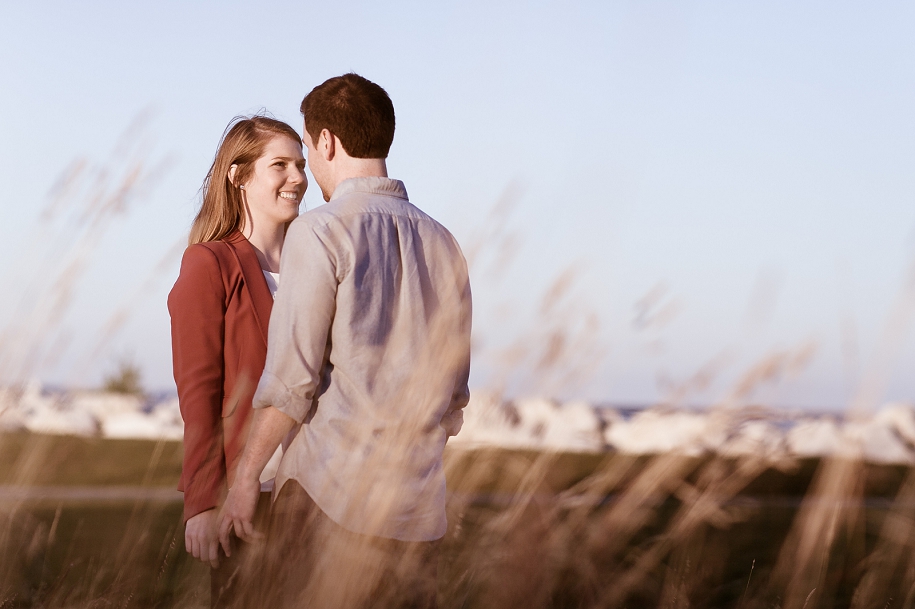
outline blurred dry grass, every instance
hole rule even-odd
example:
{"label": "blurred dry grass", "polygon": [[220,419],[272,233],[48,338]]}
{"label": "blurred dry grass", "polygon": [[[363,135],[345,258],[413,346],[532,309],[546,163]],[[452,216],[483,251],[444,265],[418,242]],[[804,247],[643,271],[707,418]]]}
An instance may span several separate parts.
{"label": "blurred dry grass", "polygon": [[[913,607],[915,597],[915,473],[905,468],[877,467],[849,459],[771,462],[760,458],[731,459],[664,454],[640,458],[624,455],[570,455],[497,450],[448,451],[445,465],[449,484],[449,528],[442,547],[438,602],[442,608],[635,607]],[[0,607],[195,607],[208,605],[206,569],[186,558],[180,524],[180,503],[155,490],[174,484],[180,448],[175,444],[71,439],[8,434],[0,436],[2,487],[0,499]],[[34,284],[0,339],[0,378],[19,382],[54,356],[66,341],[58,324],[101,236],[111,222],[155,182],[162,168],[150,167],[135,132],[129,132],[110,169],[88,174],[86,162],[73,164],[54,191],[34,243],[49,243],[50,250],[30,253],[50,281],[45,289]],[[583,381],[604,352],[596,315],[571,298],[577,275],[571,268],[557,277],[542,299],[530,331],[503,348],[494,386],[550,395]],[[479,236],[466,245],[474,276],[498,278],[518,252],[520,237],[504,230],[521,191],[509,190]],[[886,335],[854,401],[853,413],[872,408],[911,316],[915,280],[907,282],[889,316]],[[772,382],[808,361],[813,347],[808,345],[775,354],[750,368],[720,406],[724,409],[747,398],[760,383]],[[322,584],[330,588],[373,589],[371,564]],[[60,487],[104,488],[113,484],[141,489],[73,498]],[[639,324],[674,314],[667,307],[652,315],[658,295],[647,295]],[[101,334],[100,345],[123,323],[134,297],[130,297]],[[705,385],[719,364],[712,362],[689,380],[689,387]],[[421,363],[405,396],[423,394]],[[384,447],[390,454],[405,450],[405,443]],[[377,480],[366,480],[366,488],[377,493]],[[41,493],[19,492],[28,487],[42,487]],[[680,402],[690,387],[673,396]],[[405,439],[418,430],[402,430]],[[390,496],[392,506],[403,498]]]}
{"label": "blurred dry grass", "polygon": [[[64,323],[86,273],[92,267],[98,249],[104,238],[136,206],[145,202],[168,172],[172,163],[169,157],[154,157],[150,129],[152,114],[146,111],[139,114],[119,138],[107,159],[98,164],[82,157],[71,163],[53,185],[36,223],[25,240],[26,247],[8,267],[15,274],[4,279],[20,287],[10,295],[12,311],[8,320],[0,326],[0,381],[5,385],[17,385],[54,366],[71,346],[71,336]],[[138,302],[163,275],[182,250],[176,243],[165,247],[164,256],[135,290],[124,299],[96,335],[95,342],[69,370],[69,382],[78,382],[97,361]]]}
{"label": "blurred dry grass", "polygon": [[[445,463],[449,482],[449,527],[442,548],[439,590],[440,607],[791,607],[885,607],[892,597],[905,607],[912,602],[915,480],[910,468],[840,461],[773,463],[757,460],[673,455],[571,454],[495,449],[447,450]],[[0,606],[85,607],[108,606],[204,606],[207,602],[206,570],[184,554],[180,498],[170,489],[180,467],[179,443],[69,438],[15,434],[3,436],[0,474]]]}

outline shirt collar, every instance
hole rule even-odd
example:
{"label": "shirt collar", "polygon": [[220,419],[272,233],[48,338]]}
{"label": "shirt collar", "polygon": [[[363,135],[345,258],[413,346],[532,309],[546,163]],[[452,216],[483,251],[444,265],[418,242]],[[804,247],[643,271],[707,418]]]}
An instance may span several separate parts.
{"label": "shirt collar", "polygon": [[344,195],[354,192],[360,192],[392,196],[408,200],[407,192],[402,181],[381,177],[359,177],[347,179],[338,184],[331,198],[332,201]]}

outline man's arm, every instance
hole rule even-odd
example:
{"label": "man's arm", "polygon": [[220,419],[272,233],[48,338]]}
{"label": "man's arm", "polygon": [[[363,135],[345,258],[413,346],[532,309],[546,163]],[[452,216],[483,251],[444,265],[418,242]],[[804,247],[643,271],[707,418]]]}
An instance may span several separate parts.
{"label": "man's arm", "polygon": [[456,436],[460,431],[463,425],[463,410],[470,400],[469,382],[471,350],[471,330],[472,304],[469,277],[464,284],[460,300],[461,312],[461,322],[458,334],[450,342],[454,345],[457,368],[456,380],[449,407],[442,419],[441,426],[448,436]]}
{"label": "man's arm", "polygon": [[288,230],[280,265],[280,283],[270,318],[266,364],[253,399],[255,414],[252,426],[220,524],[220,540],[227,554],[230,528],[242,539],[247,540],[261,536],[253,530],[252,521],[260,487],[258,480],[261,472],[283,438],[296,422],[303,423],[312,405],[315,393],[320,385],[328,334],[334,317],[337,282],[336,276],[337,258],[312,226],[300,218]]}
{"label": "man's arm", "polygon": [[264,535],[254,530],[252,522],[260,491],[259,476],[282,440],[296,422],[272,406],[255,410],[250,434],[238,466],[233,486],[229,491],[223,507],[219,528],[219,540],[227,556],[231,555],[229,532],[234,528],[236,535],[245,541],[251,542]]}

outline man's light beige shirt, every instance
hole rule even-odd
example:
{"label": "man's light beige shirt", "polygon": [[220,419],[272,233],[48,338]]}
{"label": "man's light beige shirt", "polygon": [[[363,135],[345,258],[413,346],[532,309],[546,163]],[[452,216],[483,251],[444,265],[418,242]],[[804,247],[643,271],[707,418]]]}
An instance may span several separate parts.
{"label": "man's light beige shirt", "polygon": [[254,408],[274,406],[303,425],[282,459],[276,479],[277,493],[289,478],[298,482],[327,516],[350,531],[409,541],[436,540],[445,534],[445,480],[441,458],[447,437],[459,432],[469,394],[471,299],[466,264],[457,242],[445,228],[410,203],[402,182],[385,178],[359,178],[342,181],[328,203],[297,218],[289,228],[281,260],[281,281],[270,320],[266,366],[254,398]]}

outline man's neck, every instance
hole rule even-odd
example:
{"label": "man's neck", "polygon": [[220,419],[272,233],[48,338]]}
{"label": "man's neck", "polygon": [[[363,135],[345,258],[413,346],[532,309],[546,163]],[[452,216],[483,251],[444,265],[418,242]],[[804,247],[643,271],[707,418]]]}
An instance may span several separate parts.
{"label": "man's neck", "polygon": [[339,166],[335,167],[333,189],[335,190],[337,186],[345,180],[353,178],[376,177],[388,177],[385,159],[364,159],[358,158],[346,157],[338,159],[342,161]]}

